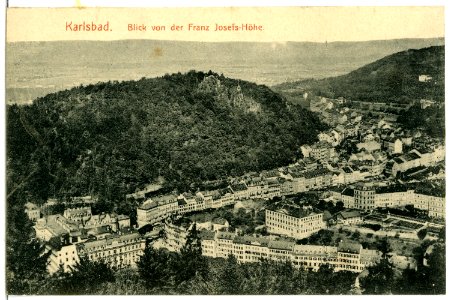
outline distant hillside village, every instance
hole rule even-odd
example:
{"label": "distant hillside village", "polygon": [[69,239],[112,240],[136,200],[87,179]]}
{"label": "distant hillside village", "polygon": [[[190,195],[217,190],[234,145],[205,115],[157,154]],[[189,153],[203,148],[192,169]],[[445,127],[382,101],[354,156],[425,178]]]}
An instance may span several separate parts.
{"label": "distant hillside village", "polygon": [[[443,186],[445,150],[443,140],[430,138],[420,131],[402,129],[396,122],[396,112],[407,109],[410,105],[393,105],[385,103],[349,103],[344,98],[334,99],[319,97],[310,103],[312,111],[317,111],[332,128],[317,135],[318,142],[299,147],[303,158],[288,166],[228,179],[224,188],[155,196],[161,185],[151,185],[126,197],[142,203],[136,209],[137,225],[130,224],[130,216],[111,214],[92,214],[91,205],[96,199],[88,197],[74,199],[73,203],[83,203],[74,208],[66,208],[63,214],[43,214],[46,207],[55,204],[50,201],[42,207],[27,202],[25,210],[28,216],[35,224],[36,237],[47,243],[47,248],[52,254],[49,259],[48,271],[53,274],[61,267],[67,272],[83,257],[93,260],[103,260],[118,268],[134,267],[145,249],[147,243],[159,243],[172,251],[180,251],[190,230],[195,226],[200,233],[202,250],[204,256],[225,258],[232,253],[239,262],[254,262],[260,259],[289,260],[294,264],[315,271],[324,263],[338,270],[359,272],[379,261],[382,255],[377,249],[365,249],[361,243],[341,240],[334,246],[323,246],[297,243],[330,228],[346,228],[354,232],[365,232],[369,235],[392,236],[415,241],[420,230],[426,230],[430,239],[434,239],[444,226],[445,212],[445,198]],[[206,212],[223,208],[235,210],[247,201],[262,203],[265,233],[244,233],[238,229],[231,230],[228,219],[218,218],[203,222],[186,219],[184,215]],[[333,213],[310,206],[290,203],[292,196],[303,196],[312,193],[340,208]],[[402,256],[405,261],[398,264],[405,268],[412,268],[411,258]],[[422,107],[437,104],[430,101],[422,101]],[[393,255],[393,262],[400,261],[399,255]],[[430,183],[429,188],[425,187],[423,181]],[[284,205],[271,205],[275,201]],[[213,87],[220,87],[213,81]],[[233,99],[241,99],[239,95]]]}

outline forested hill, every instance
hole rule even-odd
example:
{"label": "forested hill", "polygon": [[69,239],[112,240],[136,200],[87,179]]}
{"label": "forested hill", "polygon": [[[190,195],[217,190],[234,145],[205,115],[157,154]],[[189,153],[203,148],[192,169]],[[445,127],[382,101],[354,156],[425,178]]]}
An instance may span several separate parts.
{"label": "forested hill", "polygon": [[[444,102],[444,91],[445,50],[443,45],[416,50],[409,50],[390,55],[349,73],[345,75],[319,80],[308,80],[282,84],[274,88],[275,90],[293,97],[295,92],[299,96],[309,91],[311,95],[317,95],[329,97],[343,97],[353,100],[388,102],[403,102],[415,99],[430,99]],[[428,82],[419,82],[419,75],[428,75],[432,77]]]}
{"label": "forested hill", "polygon": [[218,74],[191,71],[186,74],[173,74],[158,78],[121,82],[109,82],[79,87],[38,98],[29,106],[8,106],[7,118],[8,194],[16,188],[15,194],[39,202],[51,197],[61,197],[91,194],[105,200],[117,201],[124,195],[162,176],[169,187],[177,187],[181,190],[189,190],[192,183],[242,174],[247,171],[266,169],[287,164],[293,160],[300,144],[312,142],[323,125],[313,114],[296,106],[289,106],[284,98],[262,85],[230,79]]}

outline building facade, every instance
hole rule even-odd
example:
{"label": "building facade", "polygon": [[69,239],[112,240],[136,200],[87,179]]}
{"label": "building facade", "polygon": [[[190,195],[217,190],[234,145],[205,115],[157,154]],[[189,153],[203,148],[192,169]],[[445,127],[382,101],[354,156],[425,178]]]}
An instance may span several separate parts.
{"label": "building facade", "polygon": [[265,224],[269,233],[272,233],[286,236],[298,239],[302,239],[308,237],[312,234],[322,229],[326,228],[326,223],[323,219],[323,213],[314,213],[312,212],[303,214],[298,217],[289,214],[285,211],[278,211],[266,210],[265,213],[266,213]]}
{"label": "building facade", "polygon": [[103,261],[107,263],[112,267],[116,268],[135,267],[137,262],[144,252],[145,246],[145,239],[138,233],[132,233],[128,234],[120,235],[104,239],[76,244],[77,251],[79,258],[86,258],[92,261]]}

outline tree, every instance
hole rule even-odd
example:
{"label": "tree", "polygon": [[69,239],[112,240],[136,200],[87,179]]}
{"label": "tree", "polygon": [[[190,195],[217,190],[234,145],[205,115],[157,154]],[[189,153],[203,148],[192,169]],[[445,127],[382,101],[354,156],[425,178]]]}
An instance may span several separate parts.
{"label": "tree", "polygon": [[439,294],[446,294],[446,261],[445,257],[446,253],[445,249],[445,245],[441,243],[436,243],[433,247],[431,254],[427,258],[428,265],[426,273],[428,278],[428,294],[438,295]]}
{"label": "tree", "polygon": [[79,295],[93,294],[105,283],[115,281],[114,273],[110,266],[106,263],[102,261],[92,261],[83,257],[73,268],[72,272],[57,272],[52,278],[53,285],[49,288],[52,294]]}
{"label": "tree", "polygon": [[[417,266],[416,270],[408,269],[404,270],[401,277],[397,281],[394,293],[399,294],[412,294],[437,295],[446,293],[446,273],[444,245],[439,243],[433,244],[432,252],[426,256],[424,253],[430,243],[423,243],[421,246],[416,248],[414,254],[417,260]],[[427,265],[422,264],[426,259]]]}
{"label": "tree", "polygon": [[45,250],[45,246],[40,243],[34,236],[31,222],[25,213],[21,202],[16,203],[17,198],[11,197],[8,201],[8,213],[6,253],[7,285],[8,294],[28,294],[38,292],[35,288],[39,287],[40,283],[47,275],[47,262],[50,252]]}
{"label": "tree", "polygon": [[139,274],[146,284],[147,288],[157,288],[166,285],[171,282],[171,275],[172,277],[175,270],[171,269],[174,256],[165,249],[154,249],[151,245],[147,245],[144,251],[144,253],[140,258],[137,264]]}
{"label": "tree", "polygon": [[176,284],[189,281],[192,278],[198,274],[203,278],[207,278],[209,271],[208,262],[202,254],[201,240],[199,236],[199,233],[196,227],[196,223],[193,223],[192,227],[189,232],[187,238],[186,243],[183,247],[180,252],[180,256],[176,265],[177,269],[175,276]]}
{"label": "tree", "polygon": [[361,287],[364,289],[363,294],[391,294],[393,285],[394,274],[393,265],[389,262],[388,258],[384,257],[377,265],[368,267],[368,276],[361,278]]}
{"label": "tree", "polygon": [[229,255],[225,263],[225,266],[220,269],[218,277],[218,282],[219,294],[230,295],[239,295],[244,293],[241,288],[241,284],[243,280],[242,274],[240,271],[240,267],[234,255]]}
{"label": "tree", "polygon": [[376,249],[382,252],[383,257],[387,257],[386,256],[391,250],[391,246],[389,242],[387,237],[382,238],[377,241]]}
{"label": "tree", "polygon": [[441,239],[444,243],[446,239],[446,228],[444,225],[440,230],[439,234],[438,235],[439,239]]}

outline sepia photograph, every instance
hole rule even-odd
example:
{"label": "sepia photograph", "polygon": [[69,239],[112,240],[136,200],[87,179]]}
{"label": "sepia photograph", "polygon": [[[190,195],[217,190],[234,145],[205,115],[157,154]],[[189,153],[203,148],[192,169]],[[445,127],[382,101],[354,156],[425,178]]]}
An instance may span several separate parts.
{"label": "sepia photograph", "polygon": [[6,139],[5,274],[6,295],[446,295],[445,162],[445,6],[360,6],[334,7],[289,7],[45,8],[7,8],[5,82]]}

